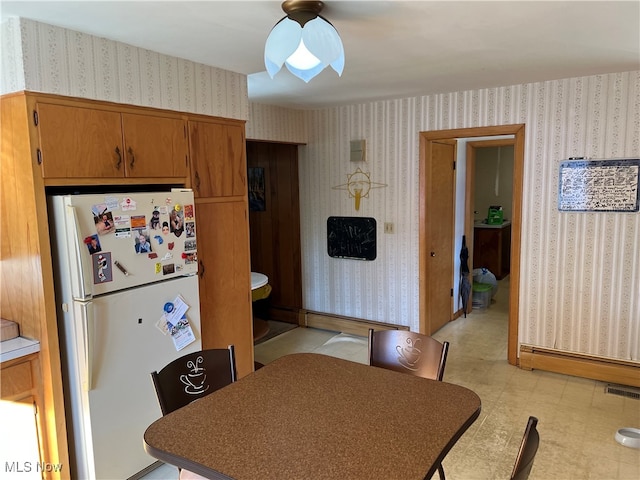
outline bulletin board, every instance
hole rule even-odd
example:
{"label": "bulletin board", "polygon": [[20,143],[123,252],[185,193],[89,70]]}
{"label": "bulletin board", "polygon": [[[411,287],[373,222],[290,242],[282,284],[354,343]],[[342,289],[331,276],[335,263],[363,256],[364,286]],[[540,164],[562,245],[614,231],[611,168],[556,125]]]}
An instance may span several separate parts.
{"label": "bulletin board", "polygon": [[640,201],[639,181],[640,177],[640,159],[621,159],[619,160],[587,160],[565,161],[560,164],[558,201],[558,207],[560,211],[588,212],[638,212]]}
{"label": "bulletin board", "polygon": [[376,249],[377,237],[377,228],[376,219],[368,217],[341,217],[333,216],[328,218],[327,223],[327,243],[328,253],[330,257],[373,261],[377,255]]}

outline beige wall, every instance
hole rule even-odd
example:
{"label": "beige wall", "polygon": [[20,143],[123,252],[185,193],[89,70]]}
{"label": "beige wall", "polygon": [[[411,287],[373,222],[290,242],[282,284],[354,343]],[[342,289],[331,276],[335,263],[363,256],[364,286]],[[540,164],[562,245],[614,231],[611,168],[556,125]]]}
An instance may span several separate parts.
{"label": "beige wall", "polygon": [[[301,149],[300,180],[304,306],[311,310],[406,325],[418,330],[418,132],[423,131],[522,123],[526,124],[521,267],[521,284],[511,286],[520,289],[519,339],[521,343],[612,358],[640,361],[640,213],[573,213],[557,211],[557,198],[559,163],[569,157],[618,158],[640,156],[640,72],[636,71],[384,101],[310,111],[308,115],[309,144]],[[332,215],[374,216],[378,224],[378,258],[372,262],[333,259],[326,254],[326,219]],[[331,188],[344,183],[357,166],[369,174],[372,181],[388,185],[371,191],[357,213],[346,191]],[[349,161],[349,139],[367,139],[367,163],[358,165]],[[382,223],[394,222],[395,234],[382,234]]]}
{"label": "beige wall", "polygon": [[[3,92],[27,89],[236,118],[248,118],[247,138],[308,144],[300,147],[300,192],[304,307],[312,310],[418,327],[418,131],[522,123],[526,124],[521,271],[520,298],[520,342],[540,346],[640,362],[640,213],[577,213],[557,212],[558,163],[569,157],[616,158],[640,156],[640,72],[629,72],[383,101],[309,111],[296,111],[248,103],[244,76],[26,20],[3,26]],[[378,258],[373,262],[333,259],[326,254],[326,219],[332,215],[374,216],[378,223]],[[359,166],[375,185],[356,212],[346,190],[339,188]],[[349,140],[367,139],[367,162],[355,163],[349,161]],[[382,234],[383,222],[393,222],[395,234]]]}
{"label": "beige wall", "polygon": [[512,203],[513,191],[512,186],[513,182],[514,150],[513,145],[504,147],[492,147],[478,148],[476,152],[474,203],[474,210],[479,212],[473,219],[479,221],[486,220],[490,206],[498,205],[502,206],[504,219],[512,219]]}
{"label": "beige wall", "polygon": [[26,90],[202,114],[245,120],[248,116],[247,79],[244,75],[165,55],[113,41],[27,19],[12,18],[2,24],[0,39],[2,39],[0,89],[4,93]]}

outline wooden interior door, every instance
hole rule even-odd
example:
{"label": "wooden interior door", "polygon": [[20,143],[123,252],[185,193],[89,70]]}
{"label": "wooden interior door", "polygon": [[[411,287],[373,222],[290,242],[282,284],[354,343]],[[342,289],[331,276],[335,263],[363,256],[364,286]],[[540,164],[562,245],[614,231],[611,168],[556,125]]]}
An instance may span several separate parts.
{"label": "wooden interior door", "polygon": [[427,316],[428,335],[434,333],[452,319],[452,315],[454,260],[454,242],[455,170],[456,141],[430,141],[431,154],[430,161],[426,166],[426,180],[428,185],[426,202],[425,221],[425,227],[429,240],[428,249],[426,282]]}
{"label": "wooden interior door", "polygon": [[[262,206],[253,201],[249,216],[252,271],[260,272],[268,276],[272,291],[268,300],[268,315],[270,319],[293,323],[298,323],[298,315],[302,306],[299,198],[298,161],[298,145],[249,141],[247,145],[247,160],[249,189],[263,189],[263,201]],[[253,173],[254,185],[250,184]],[[260,178],[264,178],[261,185]]]}

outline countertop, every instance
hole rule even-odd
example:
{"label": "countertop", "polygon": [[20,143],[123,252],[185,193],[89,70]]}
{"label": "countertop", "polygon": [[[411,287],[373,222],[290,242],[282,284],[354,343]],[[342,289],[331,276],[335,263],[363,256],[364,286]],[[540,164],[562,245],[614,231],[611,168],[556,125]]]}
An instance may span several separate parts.
{"label": "countertop", "polygon": [[481,222],[475,222],[474,224],[474,228],[491,228],[495,229],[504,228],[510,225],[511,225],[511,221],[506,220],[501,224],[496,224],[494,225]]}
{"label": "countertop", "polygon": [[13,339],[0,342],[0,362],[4,362],[35,353],[40,351],[40,345],[39,341],[30,339],[23,337],[18,337]]}

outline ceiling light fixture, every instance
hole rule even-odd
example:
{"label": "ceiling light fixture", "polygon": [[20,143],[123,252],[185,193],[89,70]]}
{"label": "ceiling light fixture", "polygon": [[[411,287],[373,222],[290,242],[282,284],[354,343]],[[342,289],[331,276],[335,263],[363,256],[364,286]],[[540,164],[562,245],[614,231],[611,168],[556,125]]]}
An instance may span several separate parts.
{"label": "ceiling light fixture", "polygon": [[267,71],[272,79],[278,73],[284,64],[291,73],[307,82],[316,76],[329,65],[341,76],[345,61],[343,45],[336,29],[323,17],[319,15],[325,4],[321,1],[311,1],[289,0],[282,3],[282,9],[287,15],[280,20],[272,29],[266,41],[264,57]]}

